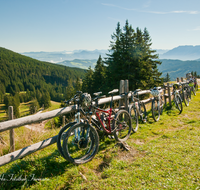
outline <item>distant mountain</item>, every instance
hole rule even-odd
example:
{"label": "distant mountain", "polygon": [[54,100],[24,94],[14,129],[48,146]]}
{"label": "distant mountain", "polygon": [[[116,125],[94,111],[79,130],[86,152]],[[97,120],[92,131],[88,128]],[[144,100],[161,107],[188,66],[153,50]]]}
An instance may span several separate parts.
{"label": "distant mountain", "polygon": [[25,55],[30,57],[41,61],[45,61],[55,63],[62,62],[66,60],[73,61],[71,60],[78,59],[86,59],[91,60],[95,59],[97,60],[100,54],[102,58],[106,56],[106,53],[108,53],[108,50],[96,50],[92,51],[86,50],[75,50],[71,52],[67,51],[53,52],[25,52],[21,54],[24,55]]}
{"label": "distant mountain", "polygon": [[59,64],[71,67],[77,67],[83,69],[88,69],[90,65],[93,70],[96,64],[97,60],[98,59],[91,59],[93,60],[85,59],[75,59],[71,61],[67,60],[66,60],[62,62],[56,63]]}
{"label": "distant mountain", "polygon": [[164,49],[155,49],[157,54],[158,54],[160,55],[165,53],[170,50]]}
{"label": "distant mountain", "polygon": [[182,77],[186,77],[186,73],[193,71],[196,71],[199,76],[200,72],[200,61],[185,61],[177,60],[163,59],[158,60],[162,62],[162,64],[158,66],[158,69],[161,73],[162,71],[162,77],[166,77],[167,73],[169,73],[171,80],[176,80],[177,77],[181,78]]}
{"label": "distant mountain", "polygon": [[162,59],[171,59],[188,60],[193,60],[200,59],[200,45],[196,46],[192,46],[188,45],[186,46],[179,46],[162,54],[159,54],[159,58]]}

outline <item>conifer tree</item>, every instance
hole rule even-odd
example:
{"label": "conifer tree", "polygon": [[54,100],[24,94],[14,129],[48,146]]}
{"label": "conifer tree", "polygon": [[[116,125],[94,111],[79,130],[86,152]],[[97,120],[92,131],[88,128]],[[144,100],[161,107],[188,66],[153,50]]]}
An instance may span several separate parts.
{"label": "conifer tree", "polygon": [[92,69],[90,68],[92,67],[89,67],[87,72],[86,72],[84,80],[83,78],[82,90],[83,92],[87,92],[92,95],[94,93],[93,86],[93,73],[94,73]]}
{"label": "conifer tree", "polygon": [[143,32],[140,28],[136,28],[136,33],[130,24],[129,26],[128,20],[127,20],[123,29],[124,30],[120,29],[120,23],[117,24],[116,32],[111,36],[113,41],[111,41],[110,48],[110,53],[106,59],[105,63],[107,66],[107,75],[109,83],[106,84],[111,88],[109,89],[118,87],[120,79],[124,79],[122,80],[128,79],[129,81],[130,89],[134,90],[135,88],[147,89],[153,86],[156,86],[162,83],[161,77],[161,72],[158,72],[157,65],[162,63],[156,60],[158,57],[154,50],[151,49],[151,39],[148,32],[146,27]]}
{"label": "conifer tree", "polygon": [[105,85],[106,79],[106,69],[103,63],[103,61],[101,57],[101,55],[99,55],[99,57],[97,61],[97,63],[94,70],[93,77],[93,93],[96,92],[100,91],[104,91],[106,87]]}
{"label": "conifer tree", "polygon": [[71,99],[75,92],[74,93],[74,89],[73,84],[71,79],[69,79],[67,80],[68,86],[67,84],[65,98],[66,100]]}

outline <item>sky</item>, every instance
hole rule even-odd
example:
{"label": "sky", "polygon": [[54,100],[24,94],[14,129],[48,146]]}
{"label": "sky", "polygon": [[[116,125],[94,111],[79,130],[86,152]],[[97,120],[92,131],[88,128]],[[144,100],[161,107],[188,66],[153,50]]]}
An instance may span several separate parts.
{"label": "sky", "polygon": [[118,21],[123,29],[126,19],[135,30],[138,27],[143,30],[146,26],[152,40],[152,49],[172,49],[181,45],[200,45],[200,0],[0,0],[0,46],[18,53],[26,52],[53,51],[70,51],[83,49],[86,50],[104,49],[108,50],[110,45],[111,36],[115,31]]}

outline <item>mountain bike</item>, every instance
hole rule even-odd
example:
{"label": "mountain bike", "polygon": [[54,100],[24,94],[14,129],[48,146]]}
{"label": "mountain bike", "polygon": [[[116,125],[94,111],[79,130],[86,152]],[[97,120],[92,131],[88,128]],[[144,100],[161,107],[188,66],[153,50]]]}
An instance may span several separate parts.
{"label": "mountain bike", "polygon": [[187,87],[185,85],[187,84],[183,83],[179,83],[179,86],[183,86],[182,87],[179,93],[181,97],[182,102],[184,102],[185,106],[189,106],[190,96],[189,98],[189,93],[187,93]]}
{"label": "mountain bike", "polygon": [[189,83],[189,85],[191,89],[191,92],[194,93],[192,94],[196,96],[196,92],[194,84],[194,81],[190,80]]}
{"label": "mountain bike", "polygon": [[196,91],[198,91],[198,82],[196,78],[194,80],[194,86]]}
{"label": "mountain bike", "polygon": [[[96,102],[95,106],[91,100],[90,107],[88,102],[87,105],[88,109],[87,113],[83,111],[82,106],[77,110],[84,113],[82,118],[80,122],[76,123],[70,127],[64,135],[62,148],[64,156],[67,160],[75,164],[80,164],[85,163],[89,161],[94,157],[98,150],[97,142],[99,144],[99,138],[97,138],[96,132],[95,127],[99,130],[103,129],[106,133],[110,135],[114,135],[115,139],[119,141],[124,141],[128,139],[130,135],[132,127],[131,124],[131,119],[129,113],[125,110],[119,110],[115,115],[112,109],[113,93],[118,92],[118,88],[113,90],[108,93],[112,96],[109,110],[103,110],[98,107],[98,102],[99,96],[102,92],[94,93],[97,97],[92,100]],[[85,102],[82,99],[81,97],[81,102]],[[91,115],[95,114],[96,118]]]}
{"label": "mountain bike", "polygon": [[95,104],[96,105],[91,105],[91,109],[93,110],[94,115],[92,119],[93,123],[92,123],[99,131],[102,130],[108,135],[110,136],[114,136],[114,138],[118,141],[125,141],[129,138],[132,129],[131,118],[129,114],[126,110],[122,109],[118,111],[117,110],[116,114],[113,108],[113,94],[119,91],[117,90],[119,89],[115,89],[107,93],[111,95],[111,97],[110,108],[106,110],[104,109],[99,108],[98,104],[99,96],[102,92],[95,93],[93,94],[97,97],[94,98]]}
{"label": "mountain bike", "polygon": [[[133,125],[132,128],[133,132],[136,132],[138,129],[138,119],[140,116],[140,118],[144,124],[147,120],[147,116],[145,104],[141,101],[139,100],[139,96],[138,92],[142,90],[140,89],[136,89],[134,92],[130,91],[131,95],[131,102],[128,109],[129,109],[129,114],[130,114]],[[137,97],[137,98],[135,97],[136,95]]]}
{"label": "mountain bike", "polygon": [[183,109],[182,105],[182,101],[179,93],[179,84],[173,84],[173,90],[172,95],[173,93],[174,97],[173,101],[176,107],[179,111],[179,113],[181,113]]}
{"label": "mountain bike", "polygon": [[150,89],[152,96],[153,94],[152,106],[151,111],[152,109],[152,116],[155,122],[156,121],[157,123],[158,119],[159,121],[160,115],[162,115],[164,103],[163,98],[162,94],[161,96],[162,88],[160,87],[155,87],[152,89]]}
{"label": "mountain bike", "polygon": [[[184,89],[186,93],[187,100],[191,101],[191,89],[189,85],[189,83],[185,83],[184,85]],[[188,104],[189,106],[189,103]]]}
{"label": "mountain bike", "polygon": [[[91,103],[91,97],[89,94],[79,91],[73,98],[65,102],[68,104],[72,101],[77,104],[77,110],[75,116],[75,121],[68,124],[63,127],[60,131],[58,135],[57,142],[57,146],[60,153],[65,159],[75,164],[82,164],[87,162],[91,160],[95,156],[98,151],[99,143],[99,138],[98,134],[96,130],[91,124],[91,112],[85,112],[82,107],[87,106],[90,101]],[[80,119],[80,114],[82,113],[84,117],[84,119]]]}

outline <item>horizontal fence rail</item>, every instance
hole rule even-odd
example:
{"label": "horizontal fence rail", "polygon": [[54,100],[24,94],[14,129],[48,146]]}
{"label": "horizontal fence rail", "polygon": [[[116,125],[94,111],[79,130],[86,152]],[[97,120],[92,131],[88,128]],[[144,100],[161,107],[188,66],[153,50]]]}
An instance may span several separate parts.
{"label": "horizontal fence rail", "polygon": [[[76,111],[77,107],[76,105],[72,105],[74,106],[70,106],[43,113],[37,114],[16,119],[2,122],[0,122],[0,132],[13,129],[19,127],[37,122],[43,121],[49,119],[69,113]],[[55,136],[47,139],[32,145],[26,147],[16,151],[10,153],[0,157],[0,166],[2,166],[9,163],[33,153],[57,142],[57,135]],[[124,101],[125,99],[125,106],[127,109],[128,105],[128,101],[132,94],[128,92],[128,80],[124,81],[124,83],[121,79],[120,84],[120,95],[113,96],[113,100],[115,101],[119,100],[120,101]],[[166,105],[166,101],[167,97],[169,100],[170,105],[171,103],[171,97],[172,93],[170,92],[170,88],[173,86],[168,83],[166,87],[165,85],[162,90],[164,90],[165,103]],[[98,105],[105,104],[111,102],[111,97],[105,97],[107,98],[102,98],[98,100]],[[138,92],[139,95],[147,94],[150,93],[150,90],[143,90]],[[146,104],[152,101],[152,97],[141,101]],[[168,93],[165,93],[167,89]],[[129,93],[126,95],[124,93]]]}

